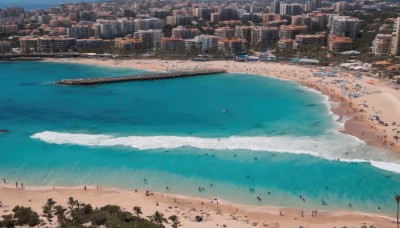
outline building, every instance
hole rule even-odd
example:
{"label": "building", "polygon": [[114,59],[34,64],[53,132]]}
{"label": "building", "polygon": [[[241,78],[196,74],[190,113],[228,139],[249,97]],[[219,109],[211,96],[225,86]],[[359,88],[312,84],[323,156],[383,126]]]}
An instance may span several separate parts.
{"label": "building", "polygon": [[221,38],[231,38],[235,37],[235,30],[228,27],[221,27],[216,29],[215,29],[214,33],[216,37]]}
{"label": "building", "polygon": [[208,8],[195,8],[193,11],[193,16],[199,19],[203,19],[209,21],[211,18],[211,10]]}
{"label": "building", "polygon": [[39,40],[38,44],[38,48],[39,52],[44,53],[53,53],[68,52],[72,50],[76,47],[76,38],[53,37],[40,37]]}
{"label": "building", "polygon": [[337,2],[332,5],[335,12],[336,13],[343,13],[343,12],[352,10],[352,8],[350,4],[348,2],[344,1],[341,1]]}
{"label": "building", "polygon": [[222,21],[237,20],[238,19],[236,9],[232,8],[223,8],[220,13],[220,21]]}
{"label": "building", "polygon": [[275,0],[271,3],[270,12],[271,13],[276,14],[280,14],[280,0]]}
{"label": "building", "polygon": [[348,37],[344,37],[332,36],[332,34],[329,38],[329,51],[333,52],[334,53],[340,53],[346,51],[348,51],[352,49],[352,39]]}
{"label": "building", "polygon": [[36,37],[22,37],[19,39],[20,47],[20,52],[26,54],[32,53],[33,52],[37,52],[38,50],[38,45],[39,39]]}
{"label": "building", "polygon": [[247,42],[245,39],[235,38],[231,39],[227,38],[220,38],[218,41],[218,49],[226,54],[234,54],[234,55],[238,54],[242,54],[247,52]]}
{"label": "building", "polygon": [[103,45],[103,41],[104,40],[95,38],[92,38],[88,39],[77,39],[76,44],[77,49],[92,49],[101,48]]}
{"label": "building", "polygon": [[151,14],[154,18],[165,19],[166,17],[171,15],[171,11],[166,9],[152,9],[152,14]]}
{"label": "building", "polygon": [[236,26],[235,29],[235,37],[239,38],[244,39],[248,42],[246,43],[250,43],[252,35],[252,31],[254,27],[250,26]]}
{"label": "building", "polygon": [[287,25],[281,25],[279,31],[279,38],[282,39],[290,39],[294,40],[298,34],[306,34],[308,30],[308,27],[306,26],[294,26],[290,25],[286,26]]}
{"label": "building", "polygon": [[195,38],[193,39],[187,39],[183,40],[183,43],[185,50],[191,51],[192,50],[201,50],[202,48],[202,44],[201,40]]}
{"label": "building", "polygon": [[7,53],[11,52],[12,48],[11,47],[11,42],[5,41],[0,41],[0,53]]}
{"label": "building", "polygon": [[301,4],[293,3],[281,3],[280,6],[280,14],[283,15],[301,15],[303,12],[303,6]]}
{"label": "building", "polygon": [[220,12],[213,12],[215,13],[211,13],[210,20],[212,23],[219,23],[221,20],[221,16]]}
{"label": "building", "polygon": [[166,51],[176,52],[180,52],[184,49],[183,40],[178,38],[162,38],[160,42],[160,44],[161,50]]}
{"label": "building", "polygon": [[172,29],[172,33],[171,37],[173,38],[190,39],[195,38],[193,37],[198,36],[201,34],[199,30],[198,29],[186,28],[180,26],[176,28],[174,28]]}
{"label": "building", "polygon": [[79,14],[79,20],[82,21],[94,21],[92,22],[96,21],[97,17],[96,13],[91,11],[87,11],[85,10],[86,11],[81,11]]}
{"label": "building", "polygon": [[162,29],[164,25],[163,20],[162,20],[158,18],[147,18],[143,19],[135,19],[134,22],[134,27],[135,31],[142,30],[158,29]]}
{"label": "building", "polygon": [[291,39],[280,39],[278,42],[278,48],[282,50],[291,50],[293,47],[293,40]]}
{"label": "building", "polygon": [[319,34],[315,35],[305,34],[306,35],[301,34],[299,35],[297,35],[295,39],[294,48],[308,47],[325,46],[326,46],[326,44],[327,38],[325,34]]}
{"label": "building", "polygon": [[337,17],[333,17],[330,34],[334,36],[341,37],[348,37],[352,39],[353,41],[357,40],[359,32],[360,26],[360,20],[357,18],[352,18],[348,16],[335,16]]}
{"label": "building", "polygon": [[135,32],[135,28],[134,23],[132,20],[124,19],[121,19],[117,20],[116,28],[117,32],[116,33],[120,36],[125,36],[129,34],[133,34]]}
{"label": "building", "polygon": [[254,47],[258,46],[260,48],[268,48],[277,43],[279,35],[278,28],[276,27],[254,27],[252,31],[251,41],[253,46]]}
{"label": "building", "polygon": [[148,50],[154,49],[153,48],[155,43],[159,43],[163,37],[163,35],[162,30],[158,29],[153,29],[149,30],[140,30],[134,33],[134,38],[137,39],[141,39],[142,41],[142,43],[143,49]]}
{"label": "building", "polygon": [[132,39],[118,38],[114,40],[115,42],[115,47],[123,49],[127,51],[140,50],[142,50],[143,49],[142,40],[138,39]]}
{"label": "building", "polygon": [[18,30],[18,25],[0,25],[0,34],[13,34],[18,33],[19,29]]}
{"label": "building", "polygon": [[168,16],[166,19],[166,24],[168,25],[175,26],[179,26],[188,25],[192,24],[193,18],[192,16],[184,16],[179,15],[175,16]]}
{"label": "building", "polygon": [[89,26],[81,25],[73,25],[72,27],[67,29],[67,34],[69,36],[67,37],[80,39],[89,38],[91,34],[90,35],[90,30]]}
{"label": "building", "polygon": [[279,21],[281,20],[281,16],[280,14],[270,13],[264,13],[262,16],[263,23],[266,23],[267,24],[274,21]]}
{"label": "building", "polygon": [[394,25],[393,26],[392,40],[390,54],[396,56],[400,56],[400,17],[398,17],[395,21]]}
{"label": "building", "polygon": [[391,34],[377,34],[373,42],[372,51],[374,55],[378,56],[387,55],[390,53],[392,36]]}
{"label": "building", "polygon": [[202,46],[202,48],[201,46],[203,52],[207,53],[211,50],[213,50],[217,48],[218,46],[218,38],[216,36],[206,35],[201,35],[196,37],[197,39],[201,40]]}

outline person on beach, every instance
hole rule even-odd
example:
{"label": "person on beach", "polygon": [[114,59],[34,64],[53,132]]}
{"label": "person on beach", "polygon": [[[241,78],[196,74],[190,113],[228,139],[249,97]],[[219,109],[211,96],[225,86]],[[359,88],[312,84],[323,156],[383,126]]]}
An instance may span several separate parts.
{"label": "person on beach", "polygon": [[7,184],[6,180],[7,179],[3,178],[3,183],[6,184]]}
{"label": "person on beach", "polygon": [[85,187],[84,185],[84,191],[88,190],[87,189],[86,185]]}
{"label": "person on beach", "polygon": [[16,188],[18,188],[18,183],[16,181]]}
{"label": "person on beach", "polygon": [[24,186],[23,183],[21,183],[21,187],[23,190]]}

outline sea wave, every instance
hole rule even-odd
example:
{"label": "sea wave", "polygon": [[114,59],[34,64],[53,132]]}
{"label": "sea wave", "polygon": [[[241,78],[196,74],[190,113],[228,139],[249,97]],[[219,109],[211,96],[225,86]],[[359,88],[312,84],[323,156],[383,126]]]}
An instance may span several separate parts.
{"label": "sea wave", "polygon": [[[309,136],[303,136],[299,137],[291,136],[234,136],[223,138],[208,138],[185,136],[118,136],[99,134],[80,134],[45,131],[31,135],[31,138],[40,140],[47,143],[56,144],[67,144],[85,146],[94,146],[105,147],[122,146],[134,148],[140,150],[165,149],[173,149],[185,147],[214,150],[241,150],[260,151],[280,153],[306,154],[330,160],[334,160],[342,162],[354,162],[358,163],[362,162],[369,163],[375,167],[389,171],[400,173],[400,164],[373,160],[373,158],[381,159],[386,157],[381,154],[377,154],[373,149],[366,147],[364,142],[354,137],[350,137],[339,133],[313,137]],[[388,156],[386,160],[390,161]]]}

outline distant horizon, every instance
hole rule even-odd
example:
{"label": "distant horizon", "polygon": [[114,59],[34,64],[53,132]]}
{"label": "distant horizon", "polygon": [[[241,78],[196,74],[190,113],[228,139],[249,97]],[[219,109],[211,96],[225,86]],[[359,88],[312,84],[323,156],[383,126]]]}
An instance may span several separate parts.
{"label": "distant horizon", "polygon": [[97,0],[46,0],[38,2],[37,0],[2,0],[0,3],[0,10],[1,8],[14,7],[21,7],[26,9],[27,10],[43,9],[47,9],[49,7],[55,7],[62,3],[85,2],[90,2],[99,1]]}

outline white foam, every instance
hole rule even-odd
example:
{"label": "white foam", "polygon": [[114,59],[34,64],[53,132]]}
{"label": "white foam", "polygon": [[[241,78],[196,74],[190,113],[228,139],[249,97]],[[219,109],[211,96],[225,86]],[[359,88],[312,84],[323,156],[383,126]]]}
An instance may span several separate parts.
{"label": "white foam", "polygon": [[100,134],[95,135],[89,134],[74,134],[48,131],[44,131],[31,136],[31,138],[38,139],[47,143],[56,144],[67,144],[85,146],[96,146],[105,147],[122,146],[134,148],[140,150],[163,149],[173,149],[185,147],[214,150],[243,150],[273,152],[281,153],[306,154],[330,160],[337,160],[341,162],[368,162],[375,167],[389,171],[400,173],[400,164],[380,161],[376,161],[376,159],[389,161],[400,160],[397,158],[393,159],[391,154],[380,151],[377,154],[377,150],[366,146],[365,143],[357,138],[337,133],[333,133],[316,137],[275,136],[271,137],[265,136],[233,136],[225,138],[209,138],[182,136],[116,136]]}
{"label": "white foam", "polygon": [[399,173],[400,173],[400,164],[394,163],[385,162],[379,161],[375,161],[371,160],[370,162],[373,167],[374,165],[374,167],[388,171]]}

